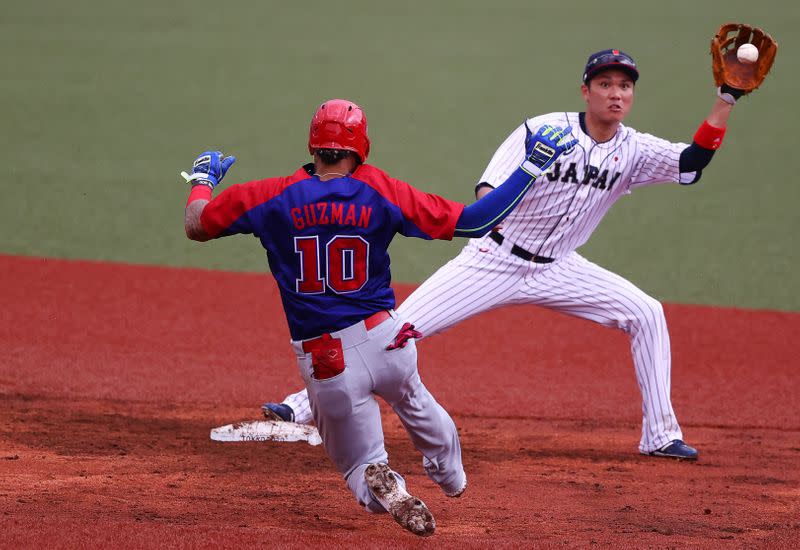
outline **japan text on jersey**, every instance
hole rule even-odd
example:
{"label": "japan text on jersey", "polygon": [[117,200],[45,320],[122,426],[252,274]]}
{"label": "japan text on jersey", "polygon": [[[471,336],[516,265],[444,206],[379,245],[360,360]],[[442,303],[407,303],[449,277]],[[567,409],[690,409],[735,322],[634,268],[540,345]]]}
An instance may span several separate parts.
{"label": "japan text on jersey", "polygon": [[[561,126],[571,126],[578,143],[571,153],[563,155],[503,222],[502,234],[515,244],[532,253],[545,257],[560,258],[585,244],[607,212],[619,198],[638,187],[660,183],[694,181],[695,174],[681,174],[679,170],[680,153],[688,146],[684,143],[675,143],[620,125],[616,135],[609,142],[597,143],[587,132],[583,114],[575,112],[556,112],[528,119],[527,124],[532,130],[546,124]],[[495,153],[479,181],[495,187],[501,184],[521,161],[524,153],[525,126],[521,125],[508,136]]]}

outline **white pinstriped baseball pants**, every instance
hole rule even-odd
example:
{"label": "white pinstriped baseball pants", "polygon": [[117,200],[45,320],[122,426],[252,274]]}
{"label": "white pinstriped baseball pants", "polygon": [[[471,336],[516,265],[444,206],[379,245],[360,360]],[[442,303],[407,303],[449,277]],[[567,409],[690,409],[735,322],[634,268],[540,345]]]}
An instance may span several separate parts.
{"label": "white pinstriped baseball pants", "polygon": [[[427,337],[447,329],[468,318],[502,306],[529,304],[543,307],[623,330],[629,335],[637,382],[642,396],[643,424],[639,450],[644,453],[654,451],[674,439],[683,439],[670,399],[671,357],[669,336],[661,304],[627,280],[587,260],[575,252],[550,264],[535,264],[510,254],[511,241],[507,239],[501,246],[486,237],[470,241],[458,256],[443,266],[410,295],[397,309],[400,315],[411,322]],[[306,395],[302,392],[287,397],[285,402],[294,408],[297,422],[310,421]]]}

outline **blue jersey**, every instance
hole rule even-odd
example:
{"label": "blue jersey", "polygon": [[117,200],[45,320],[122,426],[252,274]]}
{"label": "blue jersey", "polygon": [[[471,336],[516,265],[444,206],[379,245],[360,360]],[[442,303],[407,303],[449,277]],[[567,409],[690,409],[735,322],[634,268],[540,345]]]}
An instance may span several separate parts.
{"label": "blue jersey", "polygon": [[426,239],[452,239],[456,223],[465,205],[430,194],[424,193],[370,165],[361,164],[350,176],[324,181],[313,175],[313,165],[306,165],[291,176],[259,180],[230,187],[208,203],[202,213],[201,222],[206,232],[213,238],[237,234],[255,234],[267,252],[268,263],[279,287],[291,335],[294,340],[308,339],[352,325],[376,312],[395,307],[395,297],[392,289],[388,247],[395,234]]}

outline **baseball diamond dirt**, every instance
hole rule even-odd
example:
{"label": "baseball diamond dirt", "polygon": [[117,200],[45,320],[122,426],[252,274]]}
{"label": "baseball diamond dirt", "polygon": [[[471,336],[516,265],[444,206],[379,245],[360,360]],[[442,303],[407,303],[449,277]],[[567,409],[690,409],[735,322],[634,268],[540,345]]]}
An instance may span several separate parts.
{"label": "baseball diamond dirt", "polygon": [[[697,464],[641,457],[636,448],[641,418],[624,335],[539,309],[522,307],[487,313],[420,345],[420,369],[459,427],[470,486],[464,498],[450,501],[426,478],[413,448],[392,414],[383,418],[393,468],[403,473],[437,514],[438,532],[427,542],[362,512],[320,448],[298,443],[218,443],[208,440],[211,427],[255,416],[263,392],[300,383],[287,353],[288,330],[279,319],[281,307],[274,282],[265,275],[0,256],[0,288],[4,288],[0,331],[0,548],[98,547],[415,546],[432,542],[443,547],[593,546],[680,547],[796,547],[800,541],[800,422],[797,415],[800,392],[795,345],[800,314],[666,305],[674,346],[674,400],[687,432],[703,451]],[[188,297],[207,292],[215,300],[196,302]],[[400,299],[412,289],[398,287]],[[189,326],[184,318],[205,320]]]}

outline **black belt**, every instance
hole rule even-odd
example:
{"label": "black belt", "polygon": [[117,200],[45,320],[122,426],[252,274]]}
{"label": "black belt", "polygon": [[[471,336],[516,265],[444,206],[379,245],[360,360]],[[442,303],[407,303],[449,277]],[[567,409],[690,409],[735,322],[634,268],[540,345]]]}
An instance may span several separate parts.
{"label": "black belt", "polygon": [[[513,245],[510,253],[524,260],[544,264],[553,262],[554,258],[539,256],[530,252],[516,245]],[[495,231],[489,232],[489,237],[499,245],[503,243],[505,239],[503,235]]]}

